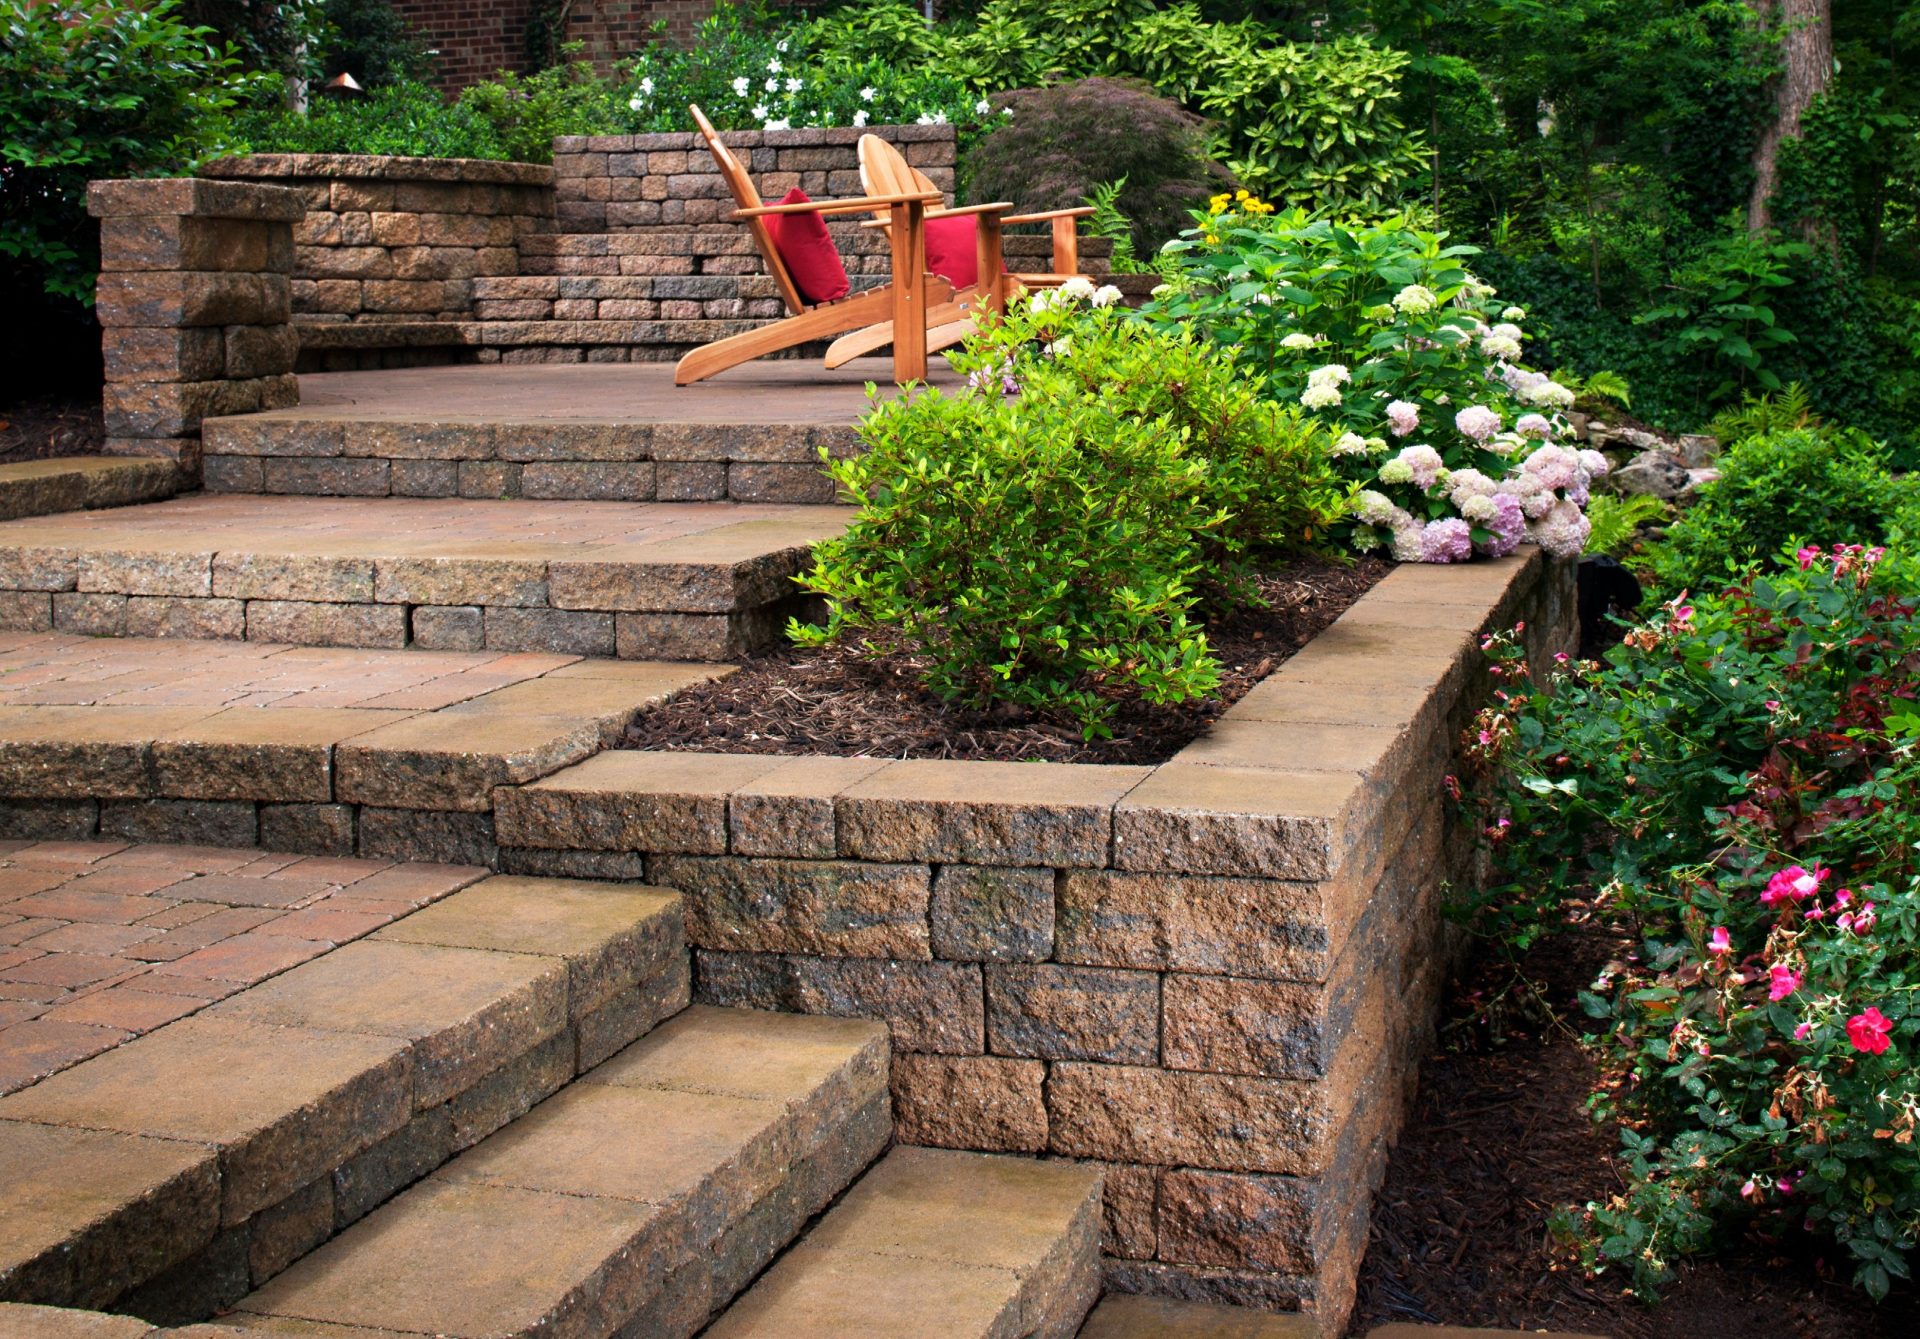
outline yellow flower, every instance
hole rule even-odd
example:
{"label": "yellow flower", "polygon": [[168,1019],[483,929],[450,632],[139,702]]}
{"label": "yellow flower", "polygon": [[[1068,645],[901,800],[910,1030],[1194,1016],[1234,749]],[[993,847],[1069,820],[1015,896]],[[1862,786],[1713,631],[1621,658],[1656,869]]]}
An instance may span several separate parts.
{"label": "yellow flower", "polygon": [[1209,204],[1209,213],[1216,216],[1226,210],[1231,202],[1231,197],[1223,193],[1211,197]]}

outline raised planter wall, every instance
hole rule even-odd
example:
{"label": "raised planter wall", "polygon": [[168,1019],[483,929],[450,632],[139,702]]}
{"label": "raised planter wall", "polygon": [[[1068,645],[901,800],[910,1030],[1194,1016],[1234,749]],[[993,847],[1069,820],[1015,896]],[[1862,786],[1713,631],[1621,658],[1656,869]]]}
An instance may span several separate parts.
{"label": "raised planter wall", "polygon": [[1473,877],[1471,843],[1449,830],[1441,796],[1454,740],[1489,685],[1476,642],[1481,631],[1524,621],[1535,661],[1574,644],[1572,571],[1528,549],[1526,557],[1454,568],[1403,566],[1172,761],[1155,768],[614,752],[494,797],[498,862],[519,872],[632,877],[636,871],[686,893],[698,999],[717,1004],[884,1018],[893,1028],[896,1131],[905,1143],[1062,1156],[1104,1164],[1110,1286],[1314,1312],[1336,1334],[1350,1306],[1373,1193],[1406,1111],[1451,953],[1441,907],[1447,885]]}
{"label": "raised planter wall", "polygon": [[307,212],[295,229],[292,277],[293,311],[300,324],[465,321],[472,319],[472,283],[477,278],[518,274],[520,238],[552,230],[554,214],[553,171],[541,165],[474,160],[345,155],[269,154],[219,160],[201,168],[202,176],[279,185],[301,193]]}

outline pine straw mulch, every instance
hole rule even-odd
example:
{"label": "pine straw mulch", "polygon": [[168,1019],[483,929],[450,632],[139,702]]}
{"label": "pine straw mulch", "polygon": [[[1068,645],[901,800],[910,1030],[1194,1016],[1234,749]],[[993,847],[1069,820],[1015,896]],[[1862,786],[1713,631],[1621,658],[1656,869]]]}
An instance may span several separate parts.
{"label": "pine straw mulch", "polygon": [[58,398],[29,399],[0,408],[0,464],[55,457],[97,455],[105,439],[100,400],[96,397],[90,400]]}
{"label": "pine straw mulch", "polygon": [[1544,1223],[1554,1206],[1605,1198],[1622,1185],[1612,1160],[1617,1135],[1592,1124],[1584,1109],[1598,1070],[1577,1035],[1591,1026],[1573,998],[1630,940],[1609,927],[1587,926],[1537,945],[1522,966],[1523,977],[1537,984],[1539,1005],[1514,1007],[1527,992],[1492,964],[1456,987],[1443,1033],[1445,1048],[1423,1066],[1420,1095],[1378,1196],[1350,1336],[1393,1321],[1584,1333],[1622,1339],[1869,1339],[1920,1334],[1920,1298],[1906,1285],[1877,1307],[1847,1284],[1851,1267],[1833,1251],[1782,1252],[1751,1240],[1720,1259],[1685,1264],[1660,1303],[1651,1307],[1625,1295],[1614,1275],[1589,1280],[1554,1257]]}
{"label": "pine straw mulch", "polygon": [[1159,708],[1130,703],[1112,719],[1113,739],[1085,741],[1077,724],[1011,707],[976,712],[944,702],[919,686],[916,660],[900,655],[872,661],[848,649],[785,649],[748,659],[732,675],[690,688],[642,714],[629,729],[624,744],[635,749],[767,754],[1128,764],[1163,762],[1200,734],[1218,715],[1346,610],[1392,569],[1385,561],[1366,559],[1350,564],[1304,561],[1256,579],[1267,607],[1239,611],[1208,622],[1207,638],[1222,668],[1223,688],[1217,698]]}

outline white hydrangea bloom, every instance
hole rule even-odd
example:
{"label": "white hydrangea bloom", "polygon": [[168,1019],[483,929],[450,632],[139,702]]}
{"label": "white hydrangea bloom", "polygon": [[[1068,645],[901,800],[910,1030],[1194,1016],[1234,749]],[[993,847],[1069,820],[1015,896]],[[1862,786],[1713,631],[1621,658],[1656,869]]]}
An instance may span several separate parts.
{"label": "white hydrangea bloom", "polygon": [[1096,288],[1090,296],[1089,301],[1095,308],[1103,308],[1113,305],[1121,300],[1123,296],[1121,291],[1116,285],[1107,284]]}
{"label": "white hydrangea bloom", "polygon": [[1336,363],[1315,368],[1309,374],[1308,381],[1310,386],[1316,385],[1333,387],[1349,382],[1351,378],[1350,370],[1344,365]]}
{"label": "white hydrangea bloom", "polygon": [[1076,301],[1092,299],[1095,289],[1090,279],[1083,276],[1076,275],[1059,285],[1058,293],[1063,298]]}
{"label": "white hydrangea bloom", "polygon": [[1293,332],[1282,338],[1280,342],[1280,347],[1291,350],[1303,350],[1315,347],[1319,342],[1318,337],[1302,332]]}
{"label": "white hydrangea bloom", "polygon": [[1516,322],[1526,319],[1526,311],[1518,306],[1509,306],[1501,313],[1503,320]]}
{"label": "white hydrangea bloom", "polygon": [[1414,284],[1402,288],[1392,299],[1392,306],[1402,314],[1411,315],[1423,313],[1432,309],[1436,304],[1436,298],[1432,290],[1422,285]]}
{"label": "white hydrangea bloom", "polygon": [[1300,396],[1299,403],[1310,409],[1318,409],[1340,404],[1343,396],[1334,384],[1322,382],[1323,383],[1310,383]]}
{"label": "white hydrangea bloom", "polygon": [[1332,445],[1331,454],[1338,456],[1363,455],[1368,452],[1367,440],[1350,431],[1339,436]]}

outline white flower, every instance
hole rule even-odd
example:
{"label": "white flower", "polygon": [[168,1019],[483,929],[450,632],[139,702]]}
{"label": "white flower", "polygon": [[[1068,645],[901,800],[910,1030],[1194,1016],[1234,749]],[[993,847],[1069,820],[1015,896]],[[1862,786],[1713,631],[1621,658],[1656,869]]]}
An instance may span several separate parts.
{"label": "white flower", "polygon": [[781,53],[786,53],[789,48],[789,44],[786,39],[782,39],[776,45],[776,50]]}
{"label": "white flower", "polygon": [[1331,454],[1338,456],[1363,455],[1368,452],[1367,441],[1354,432],[1346,432],[1336,439],[1331,448]]}
{"label": "white flower", "polygon": [[1406,315],[1423,313],[1432,309],[1436,303],[1435,294],[1425,286],[1415,284],[1404,287],[1392,298],[1392,304],[1395,309]]}
{"label": "white flower", "polygon": [[938,125],[942,125],[947,124],[947,117],[943,111],[937,111],[933,114],[932,123]]}
{"label": "white flower", "polygon": [[756,120],[765,121],[770,115],[770,108],[763,102],[755,105],[751,110],[752,114]]}
{"label": "white flower", "polygon": [[866,86],[861,89],[859,95],[863,101],[871,103],[875,98],[877,94],[877,90],[871,86]]}
{"label": "white flower", "polygon": [[933,117],[925,113],[923,113],[916,118],[916,124],[923,125],[934,124]]}
{"label": "white flower", "polygon": [[1394,400],[1385,408],[1391,432],[1397,437],[1403,437],[1415,430],[1419,423],[1419,410],[1417,405],[1403,400]]}
{"label": "white flower", "polygon": [[1311,382],[1299,397],[1299,401],[1305,408],[1316,409],[1329,407],[1342,403],[1342,395],[1334,384],[1327,382]]}
{"label": "white flower", "polygon": [[864,109],[858,109],[853,113],[852,124],[855,127],[864,127],[868,122],[868,112]]}
{"label": "white flower", "polygon": [[1001,113],[1003,117],[1009,118],[1013,117],[1014,112],[1012,107],[1006,107],[1002,109]]}
{"label": "white flower", "polygon": [[1097,308],[1102,308],[1113,305],[1121,300],[1123,296],[1121,291],[1117,286],[1110,284],[1105,284],[1094,290],[1089,299],[1092,305]]}
{"label": "white flower", "polygon": [[1543,439],[1551,437],[1553,432],[1551,421],[1544,416],[1536,413],[1521,415],[1514,425],[1515,431],[1524,437]]}
{"label": "white flower", "polygon": [[983,116],[991,115],[992,107],[990,103],[987,99],[983,98],[976,102],[974,109],[976,115]]}
{"label": "white flower", "polygon": [[785,89],[789,94],[798,93],[803,87],[803,81],[797,77],[790,77],[785,82]]}
{"label": "white flower", "polygon": [[1093,298],[1095,290],[1091,280],[1083,276],[1076,275],[1061,284],[1058,291],[1061,298],[1071,300],[1089,300]]}
{"label": "white flower", "polygon": [[770,77],[765,80],[763,87],[766,92],[777,92],[780,86],[778,79]]}
{"label": "white flower", "polygon": [[1490,333],[1495,336],[1512,339],[1517,341],[1522,338],[1523,332],[1519,326],[1509,323],[1502,323],[1493,326]]}
{"label": "white flower", "polygon": [[1040,289],[1032,291],[1029,302],[1030,311],[1035,314],[1041,314],[1051,309],[1055,304],[1054,294],[1049,290]]}
{"label": "white flower", "polygon": [[1516,306],[1508,306],[1501,314],[1504,321],[1519,321],[1525,319],[1526,313],[1523,308]]}
{"label": "white flower", "polygon": [[1316,336],[1300,332],[1295,332],[1287,335],[1280,342],[1280,347],[1292,350],[1301,350],[1315,347],[1319,342]]}
{"label": "white flower", "polygon": [[751,88],[751,80],[745,76],[734,78],[731,86],[736,96],[743,97],[747,96]]}
{"label": "white flower", "polygon": [[1502,428],[1502,418],[1496,411],[1482,405],[1470,405],[1455,414],[1455,426],[1463,435],[1477,442],[1484,442]]}
{"label": "white flower", "polygon": [[1492,334],[1480,341],[1480,350],[1484,355],[1503,361],[1512,361],[1522,356],[1522,347],[1518,339]]}
{"label": "white flower", "polygon": [[1150,296],[1156,298],[1161,298],[1167,296],[1175,291],[1172,285],[1164,282],[1154,286],[1150,291]]}
{"label": "white flower", "polygon": [[636,95],[630,99],[628,104],[631,110],[635,111],[639,111],[643,109],[645,104],[644,101],[640,96]]}
{"label": "white flower", "polygon": [[654,93],[655,89],[654,81],[648,76],[641,79],[639,86],[640,94],[650,97]]}
{"label": "white flower", "polygon": [[768,120],[763,128],[767,131],[783,131],[791,129],[791,121],[786,119]]}
{"label": "white flower", "polygon": [[781,62],[776,58],[769,61],[767,67],[768,71],[773,74],[777,74],[781,73],[783,68]]}
{"label": "white flower", "polygon": [[1071,340],[1069,336],[1063,335],[1056,340],[1044,345],[1042,352],[1048,356],[1057,358],[1067,356],[1071,351]]}
{"label": "white flower", "polygon": [[1349,382],[1351,378],[1349,370],[1345,365],[1334,363],[1315,368],[1309,373],[1308,382],[1310,386],[1319,386],[1334,387]]}
{"label": "white flower", "polygon": [[1362,490],[1353,499],[1352,508],[1354,515],[1365,524],[1379,526],[1392,525],[1401,509],[1396,506],[1389,497],[1375,490]]}

